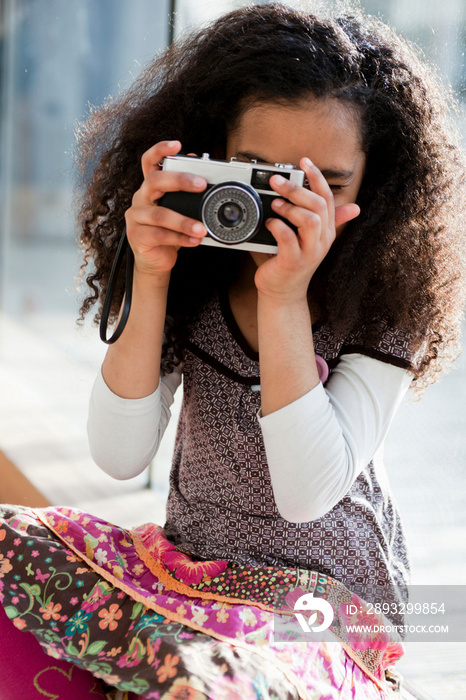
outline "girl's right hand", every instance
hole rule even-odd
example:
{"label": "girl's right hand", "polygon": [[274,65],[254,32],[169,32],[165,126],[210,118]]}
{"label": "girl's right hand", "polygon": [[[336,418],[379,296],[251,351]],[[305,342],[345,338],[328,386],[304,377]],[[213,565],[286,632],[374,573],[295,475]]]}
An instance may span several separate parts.
{"label": "girl's right hand", "polygon": [[135,258],[135,272],[167,279],[176,262],[179,247],[197,247],[207,232],[202,222],[184,216],[170,209],[158,205],[158,200],[166,193],[175,191],[202,192],[208,184],[204,178],[186,173],[164,172],[159,164],[165,156],[177,154],[181,148],[180,141],[164,141],[156,144],[143,154],[141,161],[144,181],[133,197],[131,206],[125,213],[127,237]]}

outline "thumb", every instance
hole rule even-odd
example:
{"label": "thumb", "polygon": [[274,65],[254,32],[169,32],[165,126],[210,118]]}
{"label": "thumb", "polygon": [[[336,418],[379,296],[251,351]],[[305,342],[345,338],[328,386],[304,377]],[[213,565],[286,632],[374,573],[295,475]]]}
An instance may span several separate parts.
{"label": "thumb", "polygon": [[335,208],[335,227],[337,228],[342,225],[348,222],[357,217],[360,213],[360,206],[354,203],[350,203],[341,205]]}

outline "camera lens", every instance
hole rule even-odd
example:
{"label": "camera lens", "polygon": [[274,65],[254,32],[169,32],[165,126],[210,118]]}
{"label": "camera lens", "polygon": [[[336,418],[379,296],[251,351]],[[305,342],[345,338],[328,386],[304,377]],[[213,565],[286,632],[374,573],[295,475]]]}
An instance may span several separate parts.
{"label": "camera lens", "polygon": [[242,210],[240,206],[234,202],[227,202],[220,207],[218,211],[218,218],[221,224],[227,227],[232,227],[237,225],[243,220],[243,215]]}
{"label": "camera lens", "polygon": [[211,237],[220,242],[229,245],[233,245],[247,241],[257,232],[262,220],[262,204],[259,196],[250,185],[239,182],[226,182],[213,187],[205,194],[201,204],[201,213],[202,219]]}

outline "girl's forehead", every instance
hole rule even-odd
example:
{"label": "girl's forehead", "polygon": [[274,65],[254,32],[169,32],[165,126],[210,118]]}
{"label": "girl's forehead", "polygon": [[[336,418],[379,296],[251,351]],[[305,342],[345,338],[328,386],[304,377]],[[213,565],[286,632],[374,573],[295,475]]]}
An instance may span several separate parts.
{"label": "girl's forehead", "polygon": [[240,116],[234,131],[229,134],[228,142],[230,155],[254,155],[268,162],[288,162],[296,164],[303,155],[310,157],[319,168],[343,167],[363,154],[361,121],[358,109],[335,98],[321,100],[312,98],[289,104],[279,104],[272,102],[261,102],[246,108]]}

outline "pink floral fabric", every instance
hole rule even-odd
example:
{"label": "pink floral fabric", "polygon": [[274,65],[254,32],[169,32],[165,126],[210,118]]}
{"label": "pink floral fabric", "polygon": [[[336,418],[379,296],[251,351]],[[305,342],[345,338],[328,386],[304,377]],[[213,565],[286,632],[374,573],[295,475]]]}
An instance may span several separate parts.
{"label": "pink floral fabric", "polygon": [[[267,698],[282,699],[303,698],[354,698],[372,700],[391,697],[392,692],[384,673],[404,652],[399,639],[371,631],[362,636],[346,632],[346,623],[368,622],[377,628],[384,618],[369,618],[366,603],[339,582],[318,572],[292,568],[245,566],[228,560],[210,561],[195,558],[172,543],[158,524],[147,524],[129,531],[72,508],[26,509],[0,505],[0,597],[6,613],[18,629],[32,632],[48,654],[90,671],[105,684],[155,700],[174,698]],[[325,635],[304,637],[294,615],[295,598],[308,593],[331,604],[335,617]]]}

